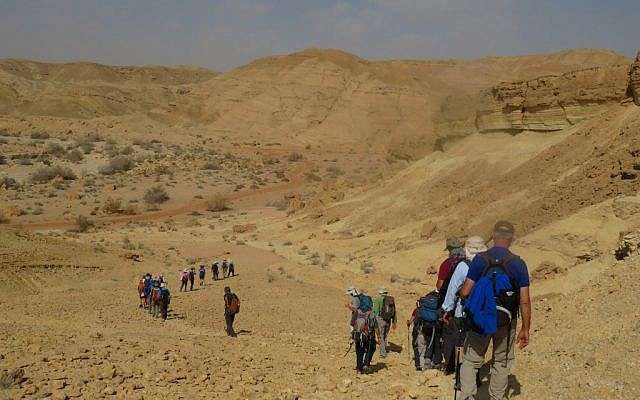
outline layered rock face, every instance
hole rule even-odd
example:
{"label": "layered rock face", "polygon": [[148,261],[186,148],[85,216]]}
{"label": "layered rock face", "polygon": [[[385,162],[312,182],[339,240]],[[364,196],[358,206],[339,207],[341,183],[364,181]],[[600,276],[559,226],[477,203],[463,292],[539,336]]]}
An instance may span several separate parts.
{"label": "layered rock face", "polygon": [[555,131],[564,129],[600,112],[605,104],[623,101],[627,95],[627,76],[629,68],[625,65],[611,67],[595,68],[571,72],[557,76],[546,76],[528,81],[503,83],[485,92],[487,106],[477,111],[476,126],[481,131]]}
{"label": "layered rock face", "polygon": [[635,60],[630,70],[629,77],[629,91],[633,98],[636,105],[640,106],[640,51],[639,51]]}

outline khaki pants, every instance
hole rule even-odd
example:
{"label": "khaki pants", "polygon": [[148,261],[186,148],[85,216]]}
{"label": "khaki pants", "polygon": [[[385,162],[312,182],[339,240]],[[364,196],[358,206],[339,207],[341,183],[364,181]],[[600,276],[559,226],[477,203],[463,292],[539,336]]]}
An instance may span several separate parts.
{"label": "khaki pants", "polygon": [[482,367],[490,341],[493,341],[493,352],[489,392],[490,400],[505,400],[509,375],[513,364],[515,351],[514,347],[516,336],[517,321],[514,320],[511,325],[511,329],[507,326],[501,328],[492,336],[481,336],[471,332],[468,333],[464,348],[464,357],[460,372],[462,399],[473,399],[477,392],[476,377],[477,371]]}

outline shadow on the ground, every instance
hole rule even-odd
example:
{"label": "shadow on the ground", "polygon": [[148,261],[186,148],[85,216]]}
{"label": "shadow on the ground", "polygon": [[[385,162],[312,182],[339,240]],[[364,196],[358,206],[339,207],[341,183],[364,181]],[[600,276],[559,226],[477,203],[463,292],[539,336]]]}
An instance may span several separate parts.
{"label": "shadow on the ground", "polygon": [[252,331],[246,330],[238,330],[240,331],[236,332],[236,335],[251,335],[252,333]]}
{"label": "shadow on the ground", "polygon": [[371,366],[370,374],[371,373],[376,373],[382,370],[387,369],[387,367],[386,363],[380,362],[376,363],[376,364]]}
{"label": "shadow on the ground", "polygon": [[[485,364],[479,371],[479,379],[481,384],[479,384],[478,389],[477,400],[489,400],[490,398],[489,392],[490,372],[490,364]],[[507,389],[506,398],[512,398],[521,395],[521,384],[515,375],[509,375],[508,380],[508,384]]]}
{"label": "shadow on the ground", "polygon": [[392,342],[389,342],[387,346],[387,348],[388,352],[401,353],[402,353],[404,349],[403,348],[401,345],[396,344]]}

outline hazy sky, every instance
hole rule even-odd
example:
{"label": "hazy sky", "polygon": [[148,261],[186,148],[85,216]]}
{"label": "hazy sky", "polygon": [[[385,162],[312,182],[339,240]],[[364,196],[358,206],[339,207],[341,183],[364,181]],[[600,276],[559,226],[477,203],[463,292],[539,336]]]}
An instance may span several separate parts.
{"label": "hazy sky", "polygon": [[309,47],[341,48],[367,58],[425,58],[472,57],[552,51],[577,47],[606,47],[632,56],[640,45],[640,0],[298,0],[0,0],[0,58],[15,57],[54,61],[86,60],[115,64],[191,64],[226,70],[262,56],[290,52]]}

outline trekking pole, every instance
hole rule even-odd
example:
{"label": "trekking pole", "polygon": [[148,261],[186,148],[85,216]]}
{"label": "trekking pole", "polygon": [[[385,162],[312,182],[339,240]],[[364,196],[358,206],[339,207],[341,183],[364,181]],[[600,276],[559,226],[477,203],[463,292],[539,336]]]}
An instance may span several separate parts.
{"label": "trekking pole", "polygon": [[455,367],[454,388],[454,400],[457,400],[457,395],[459,388],[460,382],[460,364],[461,352],[462,354],[461,348],[456,346],[455,349]]}
{"label": "trekking pole", "polygon": [[411,362],[411,349],[410,330],[410,325],[408,325],[407,328],[407,353],[409,362]]}

